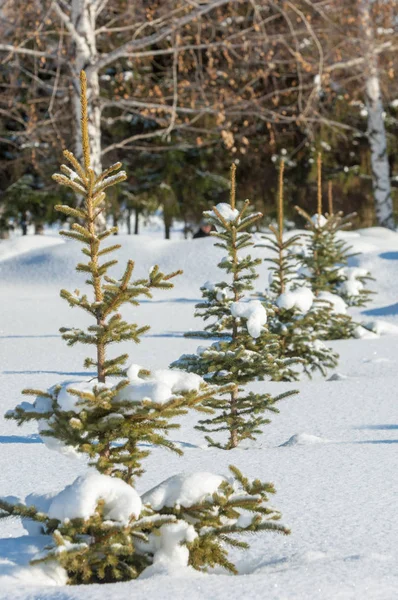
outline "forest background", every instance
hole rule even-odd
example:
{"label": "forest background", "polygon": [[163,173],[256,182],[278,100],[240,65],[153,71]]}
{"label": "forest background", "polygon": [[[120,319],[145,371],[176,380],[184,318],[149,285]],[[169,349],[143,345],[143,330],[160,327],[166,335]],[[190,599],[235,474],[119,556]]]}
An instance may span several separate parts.
{"label": "forest background", "polygon": [[53,210],[60,193],[50,180],[64,148],[74,147],[79,155],[79,73],[83,68],[87,73],[92,164],[96,171],[120,159],[126,168],[129,178],[108,200],[107,212],[116,224],[127,223],[128,233],[139,232],[139,217],[159,212],[163,217],[165,236],[169,238],[173,220],[182,221],[186,235],[197,227],[203,211],[226,198],[228,191],[228,170],[232,161],[237,164],[240,189],[264,215],[261,227],[274,220],[278,176],[277,163],[284,158],[286,214],[292,225],[303,225],[294,210],[296,203],[313,213],[316,205],[316,159],[319,151],[323,153],[324,195],[332,191],[336,210],[357,211],[355,226],[381,225],[395,229],[398,181],[398,81],[398,21],[396,0],[2,0],[0,10],[0,237],[7,237],[11,231],[26,231],[29,222],[37,233],[60,217]]}

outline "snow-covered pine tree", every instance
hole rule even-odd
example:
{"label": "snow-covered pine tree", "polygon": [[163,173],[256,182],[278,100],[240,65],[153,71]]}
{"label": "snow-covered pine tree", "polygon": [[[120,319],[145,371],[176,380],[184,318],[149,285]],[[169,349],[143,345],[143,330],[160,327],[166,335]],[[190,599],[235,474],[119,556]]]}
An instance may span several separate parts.
{"label": "snow-covered pine tree", "polygon": [[323,214],[322,203],[322,161],[321,154],[318,154],[317,164],[318,168],[318,191],[317,214],[312,217],[300,207],[296,207],[299,213],[306,219],[308,228],[311,232],[311,243],[308,248],[308,252],[303,254],[302,261],[307,270],[307,280],[311,282],[311,287],[315,294],[322,292],[328,292],[340,296],[349,307],[363,306],[368,302],[372,292],[366,288],[367,283],[373,279],[366,269],[348,266],[349,259],[356,255],[338,234],[351,227],[351,219],[357,215],[353,214],[345,215],[341,212],[334,213],[331,181],[328,187],[328,197],[329,213]]}
{"label": "snow-covered pine tree", "polygon": [[267,313],[260,300],[249,300],[247,296],[253,289],[253,284],[258,275],[255,269],[262,261],[241,252],[254,245],[249,228],[262,217],[261,213],[248,213],[249,203],[247,199],[240,211],[236,206],[236,184],[235,179],[236,167],[233,163],[231,170],[231,184],[230,203],[221,203],[203,214],[216,230],[211,234],[219,240],[215,245],[228,253],[217,266],[227,274],[227,280],[214,284],[208,282],[202,287],[203,301],[197,305],[195,315],[205,320],[212,319],[203,332],[195,332],[193,336],[208,339],[221,338],[207,348],[202,347],[196,354],[182,356],[170,366],[201,375],[209,383],[219,385],[227,383],[235,386],[225,399],[216,396],[204,402],[204,406],[216,411],[216,415],[199,421],[198,429],[207,433],[227,432],[229,437],[225,443],[217,442],[206,436],[210,445],[225,449],[235,448],[242,440],[253,439],[269,421],[264,414],[268,412],[279,412],[276,405],[280,400],[296,393],[291,390],[274,397],[267,393],[248,392],[242,386],[256,380],[272,379],[277,381],[283,379],[287,368],[295,359],[279,359],[278,337],[270,332],[267,326]]}
{"label": "snow-covered pine tree", "polygon": [[[280,164],[277,206],[278,226],[269,225],[272,235],[261,236],[267,242],[256,247],[265,247],[273,253],[273,257],[263,259],[269,263],[270,284],[265,297],[266,302],[271,302],[275,308],[274,313],[268,320],[268,326],[270,331],[278,336],[279,342],[279,352],[281,358],[300,358],[303,371],[309,376],[315,371],[319,371],[325,376],[328,369],[336,367],[339,356],[318,339],[319,333],[319,323],[328,322],[330,309],[328,305],[318,301],[310,288],[305,282],[299,281],[297,274],[298,262],[294,249],[300,244],[301,235],[294,235],[284,238],[284,212],[283,208],[284,198],[284,160]],[[298,379],[300,374],[299,364],[286,366],[283,379],[288,380]]]}
{"label": "snow-covered pine tree", "polygon": [[338,234],[351,226],[350,221],[353,215],[344,216],[341,212],[323,215],[322,206],[322,163],[321,154],[318,154],[318,192],[317,213],[311,217],[302,207],[296,207],[297,212],[306,220],[309,233],[298,256],[302,267],[301,272],[302,279],[308,283],[317,298],[330,304],[330,321],[327,327],[326,339],[338,339],[352,337],[357,326],[347,312],[347,306],[362,306],[367,302],[371,293],[366,287],[367,282],[372,279],[369,273],[364,269],[348,266],[349,259],[356,255],[350,252],[350,248]]}
{"label": "snow-covered pine tree", "polygon": [[[115,230],[97,232],[95,226],[106,188],[123,180],[125,176],[118,163],[97,177],[91,167],[88,141],[85,75],[81,73],[83,165],[68,151],[64,155],[72,167],[62,166],[62,175],[55,175],[56,181],[83,195],[84,202],[78,209],[67,206],[57,207],[61,212],[78,220],[65,235],[82,244],[82,251],[87,261],[78,265],[76,270],[88,275],[86,293],[61,291],[61,295],[70,305],[86,311],[95,322],[86,329],[64,328],[61,334],[70,346],[81,343],[95,347],[96,359],[86,359],[85,366],[95,368],[97,377],[92,380],[57,385],[46,392],[29,389],[23,393],[36,396],[34,403],[24,402],[6,415],[20,424],[37,421],[41,437],[48,447],[66,453],[87,455],[92,469],[58,493],[44,495],[32,494],[23,500],[14,497],[0,498],[0,515],[20,516],[30,533],[52,535],[53,541],[49,546],[47,537],[43,538],[44,551],[30,563],[44,565],[56,572],[58,581],[72,584],[128,580],[171,564],[176,568],[191,565],[199,570],[217,564],[234,571],[224,544],[243,545],[233,534],[266,530],[290,533],[287,528],[277,523],[281,513],[268,506],[268,495],[274,492],[273,485],[246,480],[235,467],[228,478],[208,473],[180,474],[161,483],[164,505],[150,491],[141,498],[132,485],[142,471],[142,461],[149,453],[143,446],[163,446],[180,453],[179,449],[166,437],[167,431],[179,426],[170,422],[172,418],[184,414],[189,407],[198,407],[223,389],[205,383],[201,377],[180,371],[159,370],[151,373],[134,364],[124,373],[127,355],[110,358],[107,354],[109,343],[130,340],[136,342],[147,329],[123,320],[118,311],[126,302],[138,306],[140,297],[150,297],[152,288],[171,288],[171,280],[179,271],[165,275],[155,266],[146,277],[132,281],[134,263],[130,260],[120,280],[106,274],[117,261],[106,258],[120,247],[114,244],[102,248],[102,244]],[[119,378],[113,385],[109,380],[110,376]],[[188,519],[189,513],[195,517],[194,523]]]}

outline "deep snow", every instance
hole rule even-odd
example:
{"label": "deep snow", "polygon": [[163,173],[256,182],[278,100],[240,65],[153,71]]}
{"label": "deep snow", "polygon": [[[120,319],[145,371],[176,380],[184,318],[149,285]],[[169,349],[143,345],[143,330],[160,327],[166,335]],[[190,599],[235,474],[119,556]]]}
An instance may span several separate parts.
{"label": "deep snow", "polygon": [[[284,401],[259,440],[229,452],[207,448],[201,433],[192,429],[198,417],[193,411],[172,436],[186,453],[180,458],[163,449],[155,449],[145,464],[147,472],[137,485],[141,494],[179,472],[201,471],[227,475],[229,463],[235,463],[246,475],[274,482],[278,491],[271,503],[283,512],[282,522],[293,529],[290,538],[267,533],[252,538],[250,551],[233,553],[241,575],[234,577],[223,574],[197,575],[188,570],[176,575],[159,575],[138,581],[109,586],[69,587],[28,586],[31,574],[28,570],[17,580],[12,576],[14,564],[26,564],[38,549],[17,520],[0,520],[0,598],[10,600],[66,600],[177,599],[187,597],[191,600],[244,598],[273,600],[344,599],[394,600],[398,594],[397,540],[398,454],[397,372],[398,362],[398,297],[398,234],[377,228],[343,234],[362,256],[354,258],[351,265],[369,269],[377,280],[371,307],[355,313],[365,322],[373,321],[381,337],[334,342],[333,347],[341,354],[335,377],[328,381],[318,378],[296,384],[258,383],[252,389],[267,389],[273,392],[296,388],[301,394]],[[45,389],[63,380],[76,381],[88,376],[82,367],[85,348],[68,348],[59,336],[58,327],[82,324],[86,318],[59,298],[60,285],[74,291],[83,278],[72,270],[81,255],[78,245],[69,242],[48,247],[31,239],[23,244],[35,244],[35,249],[15,247],[14,240],[0,242],[0,415],[22,401],[20,390],[26,386]],[[163,271],[185,269],[172,291],[154,293],[154,299],[124,310],[127,318],[152,327],[140,345],[122,344],[130,355],[130,361],[148,368],[163,369],[183,353],[193,352],[201,341],[182,337],[187,328],[198,330],[202,324],[193,315],[195,300],[200,298],[199,287],[207,280],[219,282],[221,272],[215,267],[223,252],[213,247],[213,239],[165,241],[154,236],[122,237],[121,268],[128,257],[137,260],[137,278],[158,262]],[[20,428],[0,416],[0,496],[55,493],[86,472],[84,459],[75,460],[46,449],[33,425]],[[258,284],[259,289],[265,286],[268,278],[264,264]],[[264,256],[264,249],[255,249],[255,256]]]}

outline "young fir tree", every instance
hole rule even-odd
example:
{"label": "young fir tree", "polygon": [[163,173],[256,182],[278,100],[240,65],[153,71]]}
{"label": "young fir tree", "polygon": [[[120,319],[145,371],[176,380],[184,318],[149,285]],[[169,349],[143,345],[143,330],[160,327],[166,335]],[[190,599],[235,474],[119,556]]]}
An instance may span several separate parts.
{"label": "young fir tree", "polygon": [[228,440],[225,444],[216,442],[211,437],[205,436],[210,445],[225,449],[235,448],[243,439],[253,439],[269,421],[265,416],[266,412],[279,412],[276,405],[282,399],[296,393],[292,390],[273,397],[267,393],[246,392],[242,387],[250,382],[267,378],[277,381],[283,379],[289,365],[294,359],[280,359],[278,337],[267,329],[267,313],[260,301],[244,298],[253,288],[253,283],[258,276],[255,269],[262,261],[241,252],[254,245],[249,231],[251,226],[262,217],[261,213],[247,213],[250,201],[246,200],[241,210],[236,209],[235,173],[237,168],[232,164],[230,204],[222,203],[203,213],[216,230],[211,234],[221,240],[215,244],[228,253],[217,266],[228,275],[228,280],[216,284],[206,283],[202,288],[203,301],[196,305],[195,316],[211,321],[202,332],[195,332],[193,336],[208,339],[216,337],[221,339],[208,347],[199,349],[199,354],[185,355],[170,365],[200,375],[209,383],[218,385],[228,383],[234,387],[226,398],[214,397],[205,401],[203,405],[215,411],[216,415],[200,421],[197,428],[207,433],[228,432]]}
{"label": "young fir tree", "polygon": [[[269,330],[278,336],[280,358],[300,358],[302,368],[309,377],[316,369],[325,376],[328,369],[335,367],[338,361],[338,356],[318,339],[319,323],[326,323],[329,319],[329,307],[317,300],[311,289],[297,279],[298,262],[294,255],[294,248],[300,244],[301,235],[294,235],[285,239],[283,234],[284,216],[283,208],[284,196],[284,160],[280,162],[278,199],[277,203],[278,227],[270,226],[272,236],[262,236],[267,243],[256,247],[265,247],[273,253],[274,257],[263,260],[270,263],[270,285],[265,299],[275,307],[275,313],[268,321]],[[286,366],[286,371],[283,378],[287,380],[299,379],[299,372],[295,365]]]}
{"label": "young fir tree", "polygon": [[[96,357],[87,359],[84,366],[96,369],[96,378],[89,381],[57,385],[45,392],[30,389],[23,392],[37,397],[32,404],[25,402],[6,415],[20,424],[37,420],[43,441],[51,448],[87,455],[93,468],[59,493],[45,496],[31,495],[24,502],[12,497],[0,500],[0,515],[18,516],[38,527],[37,533],[52,535],[53,541],[32,563],[57,563],[67,582],[72,584],[115,581],[134,579],[145,569],[164,562],[169,553],[180,558],[179,565],[203,569],[217,564],[234,571],[224,544],[242,545],[233,534],[266,530],[289,533],[288,529],[276,522],[280,517],[279,512],[268,506],[268,495],[274,492],[273,485],[247,481],[236,468],[229,479],[207,474],[199,474],[202,487],[190,489],[195,502],[181,502],[178,495],[167,503],[168,509],[155,505],[150,495],[140,498],[133,486],[135,479],[142,474],[142,462],[149,452],[144,446],[163,446],[180,453],[179,449],[165,437],[169,429],[177,427],[169,420],[184,413],[190,407],[199,407],[219,389],[208,385],[199,377],[176,371],[160,371],[152,375],[138,366],[129,368],[130,380],[123,375],[127,355],[109,357],[107,351],[111,343],[126,340],[137,342],[148,328],[125,322],[118,311],[125,303],[138,305],[140,296],[149,297],[153,288],[171,288],[171,280],[178,272],[165,275],[155,266],[147,277],[132,281],[134,263],[130,260],[121,278],[115,279],[106,273],[117,261],[107,257],[120,247],[115,244],[103,247],[103,242],[114,232],[114,228],[98,233],[95,226],[106,188],[126,179],[118,163],[97,176],[90,166],[85,76],[82,72],[82,119],[83,165],[70,152],[64,154],[72,168],[62,165],[62,174],[54,176],[55,180],[82,195],[85,201],[80,208],[58,206],[59,211],[78,220],[64,235],[82,244],[82,252],[87,260],[76,267],[78,271],[86,274],[88,291],[84,293],[61,290],[61,296],[73,307],[82,308],[95,322],[86,329],[64,328],[61,334],[70,346],[80,343],[94,346]],[[116,383],[111,383],[110,377],[117,377]]]}
{"label": "young fir tree", "polygon": [[340,232],[350,227],[350,220],[353,215],[343,216],[342,212],[334,213],[330,189],[329,196],[329,206],[330,214],[323,215],[322,206],[322,188],[321,157],[319,153],[317,162],[318,170],[318,194],[317,213],[311,217],[306,211],[299,207],[295,209],[305,218],[309,232],[308,240],[303,249],[298,256],[302,266],[302,279],[310,285],[313,292],[319,300],[329,303],[331,309],[329,323],[327,327],[326,339],[338,339],[352,337],[357,326],[346,312],[347,306],[362,306],[368,301],[371,292],[365,288],[366,282],[372,278],[367,271],[363,269],[348,267],[348,261],[354,254],[350,253],[350,249],[344,241],[339,236]]}

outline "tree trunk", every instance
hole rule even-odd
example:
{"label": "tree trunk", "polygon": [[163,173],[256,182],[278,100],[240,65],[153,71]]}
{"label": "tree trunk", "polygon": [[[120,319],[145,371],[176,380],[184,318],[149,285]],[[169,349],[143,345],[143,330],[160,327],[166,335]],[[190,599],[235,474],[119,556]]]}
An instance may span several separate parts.
{"label": "tree trunk", "polygon": [[171,225],[171,218],[170,220],[166,218],[164,219],[165,231],[165,239],[169,240],[170,239]]}
{"label": "tree trunk", "polygon": [[131,208],[128,208],[127,211],[127,231],[128,235],[131,235],[131,215],[132,213]]}
{"label": "tree trunk", "polygon": [[137,235],[139,234],[139,220],[140,210],[139,208],[135,208],[135,219],[134,230],[134,234]]}
{"label": "tree trunk", "polygon": [[230,399],[231,397],[230,405],[232,421],[230,428],[230,433],[229,448],[236,448],[238,445],[238,432],[236,428],[236,424],[233,422],[236,418],[237,414],[237,408],[238,394],[239,392],[237,387],[231,392]]}
{"label": "tree trunk", "polygon": [[[118,227],[118,218],[115,212],[112,215],[113,223],[113,227]],[[118,231],[117,230],[114,234],[114,235],[118,235]]]}
{"label": "tree trunk", "polygon": [[[101,149],[101,121],[100,92],[98,70],[92,66],[98,57],[95,32],[96,26],[96,19],[95,2],[91,0],[72,0],[71,20],[78,36],[73,38],[75,49],[74,76],[73,85],[73,104],[75,128],[75,154],[78,159],[82,160],[82,144],[80,120],[81,120],[80,87],[79,75],[81,70],[86,71],[87,84],[88,128],[90,143],[91,165],[97,176],[102,172]],[[106,224],[105,216],[102,212],[96,219],[97,228],[104,229]]]}
{"label": "tree trunk", "polygon": [[383,116],[383,106],[380,87],[377,55],[375,50],[373,26],[370,11],[370,0],[358,0],[365,62],[365,96],[368,115],[368,129],[367,133],[370,147],[371,157],[372,176],[376,218],[378,224],[391,229],[395,229],[390,179],[390,171],[387,150],[387,139]]}

